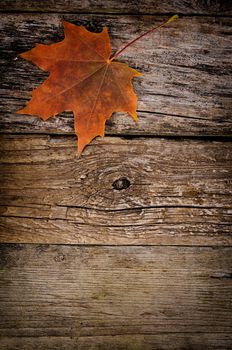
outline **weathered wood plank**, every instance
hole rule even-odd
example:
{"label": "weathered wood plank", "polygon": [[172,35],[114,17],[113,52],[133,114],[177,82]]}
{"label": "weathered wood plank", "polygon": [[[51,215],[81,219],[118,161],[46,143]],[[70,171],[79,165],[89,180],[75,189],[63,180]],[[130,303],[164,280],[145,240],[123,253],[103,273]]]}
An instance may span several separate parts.
{"label": "weathered wood plank", "polygon": [[[230,75],[232,70],[231,59],[231,18],[191,17],[184,17],[177,22],[170,24],[159,32],[139,41],[120,58],[144,73],[143,77],[134,80],[134,85],[138,95],[138,112],[140,119],[136,125],[128,116],[116,115],[108,122],[106,133],[111,134],[187,135],[222,135],[227,136],[232,134],[231,101],[231,93],[232,85]],[[2,15],[1,22],[1,49],[2,53],[1,66],[2,83],[0,93],[1,98],[0,111],[1,115],[0,128],[3,132],[73,133],[73,118],[71,113],[43,122],[36,117],[15,115],[15,111],[21,108],[30,97],[31,91],[45,79],[46,74],[22,59],[15,60],[17,54],[33,47],[36,42],[50,43],[61,40],[63,35],[61,20],[63,18],[76,24],[83,25],[94,31],[99,31],[104,26],[109,26],[112,40],[113,52],[139,34],[163,20],[162,16],[139,16],[67,15],[23,14],[21,15]]]}
{"label": "weathered wood plank", "polygon": [[232,9],[229,1],[217,0],[210,0],[206,1],[202,0],[186,1],[179,0],[174,2],[170,0],[164,2],[157,0],[150,0],[124,1],[120,3],[116,0],[109,0],[106,2],[95,0],[74,0],[70,1],[54,0],[46,0],[42,2],[38,2],[37,0],[26,0],[28,1],[20,0],[1,0],[0,11],[33,12],[75,12],[80,13],[82,12],[95,13],[99,12],[104,13],[116,13],[120,14],[125,13],[144,13],[149,14],[178,12],[188,14],[204,14],[227,15],[232,14]]}
{"label": "weathered wood plank", "polygon": [[230,334],[218,333],[202,333],[198,334],[190,333],[163,333],[165,334],[149,335],[131,335],[97,336],[79,337],[77,340],[68,336],[64,337],[61,336],[57,337],[53,336],[45,337],[0,337],[0,342],[3,350],[9,350],[74,350],[121,350],[155,350],[159,349],[166,350],[178,350],[183,349],[190,350],[217,350],[221,349],[226,350],[231,350],[232,342],[232,337]]}
{"label": "weathered wood plank", "polygon": [[56,136],[2,135],[2,141],[0,146],[3,151],[0,160],[2,164],[1,175],[1,211],[0,242],[32,243],[131,244],[230,245],[232,236],[231,196],[232,144],[228,142],[207,142],[196,140],[134,139],[111,138],[107,137],[103,140],[97,140],[86,148],[81,158],[77,159],[75,136]]}
{"label": "weathered wood plank", "polygon": [[59,339],[61,349],[108,349],[110,343],[112,349],[157,349],[162,343],[162,349],[220,349],[229,349],[232,344],[232,286],[231,282],[232,268],[232,248],[148,247],[98,247],[14,245],[1,245],[0,263],[1,267],[0,278],[0,306],[1,310],[0,331],[5,349],[20,348],[20,344],[24,344],[23,348],[28,350],[33,338],[35,343],[42,344],[42,348],[49,349],[56,345]]}
{"label": "weathered wood plank", "polygon": [[107,349],[116,350],[120,349],[131,350],[155,350],[159,349],[166,350],[178,350],[182,349],[201,350],[216,350],[220,349],[227,350],[231,350],[232,340],[232,336],[228,334],[205,334],[177,333],[171,334],[147,335],[143,335],[133,336],[129,335],[119,336],[111,336],[87,337],[79,338],[80,350],[95,349]]}

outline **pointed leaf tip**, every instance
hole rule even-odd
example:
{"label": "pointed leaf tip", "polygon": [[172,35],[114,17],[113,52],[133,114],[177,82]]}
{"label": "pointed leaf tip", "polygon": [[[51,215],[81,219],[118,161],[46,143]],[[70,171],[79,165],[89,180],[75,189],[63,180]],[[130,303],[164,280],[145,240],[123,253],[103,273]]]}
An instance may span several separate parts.
{"label": "pointed leaf tip", "polygon": [[135,122],[139,121],[138,120],[138,117],[136,112],[129,112],[129,113]]}

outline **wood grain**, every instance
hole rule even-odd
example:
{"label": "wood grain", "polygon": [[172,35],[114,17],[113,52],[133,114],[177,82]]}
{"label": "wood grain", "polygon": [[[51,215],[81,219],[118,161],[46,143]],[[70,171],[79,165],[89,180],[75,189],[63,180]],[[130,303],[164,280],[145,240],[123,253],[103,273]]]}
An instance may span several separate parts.
{"label": "wood grain", "polygon": [[[232,134],[231,23],[232,6],[227,0],[164,1],[151,0],[123,1],[74,0],[70,1],[2,0],[0,4],[0,150],[0,242],[33,244],[0,244],[0,350],[232,350],[232,219],[231,200],[232,144],[228,141]],[[114,52],[145,31],[160,23],[174,13],[181,14],[180,19],[143,40],[139,41],[121,56],[121,60],[145,74],[142,78],[133,80],[137,94],[139,122],[135,124],[125,114],[115,113],[106,125],[106,135],[114,136],[95,140],[84,152],[81,158],[77,158],[72,113],[65,113],[44,123],[37,117],[15,115],[29,99],[33,89],[43,82],[48,75],[29,63],[18,58],[18,54],[34,47],[36,43],[50,44],[63,39],[62,18],[95,32],[101,31],[103,26],[108,26]]]}
{"label": "wood grain", "polygon": [[20,0],[2,0],[1,2],[0,11],[29,12],[75,12],[79,13],[83,12],[94,13],[116,13],[120,14],[127,13],[135,14],[144,13],[148,14],[163,13],[170,13],[199,14],[204,14],[227,15],[232,14],[232,7],[229,1],[219,0],[210,0],[206,1],[202,0],[186,1],[178,0],[174,2],[170,0],[163,1],[153,0],[124,1],[120,3],[116,0],[109,0],[106,2],[95,0],[74,0],[70,1],[54,0],[47,0],[40,3],[36,0],[26,0],[28,1]]}
{"label": "wood grain", "polygon": [[[139,41],[122,55],[121,59],[145,74],[141,77],[134,80],[134,86],[138,96],[138,108],[139,122],[135,124],[127,115],[117,114],[107,123],[106,134],[143,135],[208,136],[232,136],[231,101],[231,92],[232,86],[230,76],[232,71],[231,58],[231,42],[230,38],[232,18],[226,17],[190,17],[182,18],[143,40]],[[17,58],[17,54],[33,47],[38,42],[48,44],[63,39],[62,18],[76,24],[85,26],[91,31],[100,31],[103,26],[108,26],[114,52],[128,42],[164,19],[164,16],[140,16],[88,15],[30,14],[10,15],[2,15],[1,22],[1,47],[2,55],[0,68],[2,77],[0,94],[1,98],[0,107],[0,132],[47,133],[73,134],[73,118],[72,113],[65,113],[58,117],[45,122],[36,117],[15,115],[16,111],[24,106],[30,96],[32,89],[36,87],[46,78],[47,74],[26,61]]]}
{"label": "wood grain", "polygon": [[20,343],[26,349],[35,349],[34,345],[30,348],[33,339],[38,344],[42,344],[42,349],[56,349],[59,339],[61,349],[108,349],[111,344],[113,349],[157,349],[162,343],[162,349],[220,349],[229,349],[232,344],[231,334],[232,330],[232,286],[231,282],[232,256],[232,248],[148,247],[89,247],[33,245],[1,245],[0,262],[1,266],[0,301],[1,314],[0,325],[0,334],[5,348],[20,349]]}
{"label": "wood grain", "polygon": [[232,340],[232,336],[229,334],[217,333],[200,333],[200,334],[189,332],[191,333],[184,332],[186,333],[166,333],[154,335],[143,334],[141,335],[109,335],[97,336],[79,337],[78,340],[69,336],[52,336],[46,337],[40,336],[32,337],[28,336],[24,337],[1,337],[0,340],[2,349],[7,350],[39,350],[105,350],[155,350],[159,349],[166,350],[178,350],[182,349],[201,350],[231,350]]}
{"label": "wood grain", "polygon": [[81,158],[77,159],[75,137],[71,136],[5,135],[2,139],[1,148],[3,152],[0,160],[2,164],[1,177],[1,225],[0,238],[1,242],[35,243],[107,244],[130,244],[231,245],[231,179],[232,161],[231,142],[208,142],[197,140],[136,139],[108,138],[97,140],[86,148]]}

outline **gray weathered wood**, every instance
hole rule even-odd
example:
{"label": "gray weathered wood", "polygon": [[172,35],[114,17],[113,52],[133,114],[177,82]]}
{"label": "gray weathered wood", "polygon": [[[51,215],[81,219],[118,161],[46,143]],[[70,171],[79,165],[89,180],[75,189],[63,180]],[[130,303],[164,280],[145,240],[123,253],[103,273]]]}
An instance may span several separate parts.
{"label": "gray weathered wood", "polygon": [[220,0],[201,0],[187,1],[179,0],[175,1],[169,0],[164,1],[154,0],[123,1],[119,3],[118,0],[108,0],[104,2],[96,0],[74,0],[70,1],[56,0],[47,0],[40,2],[37,0],[1,0],[0,11],[33,12],[75,12],[79,13],[84,12],[91,13],[95,13],[99,12],[104,13],[116,13],[120,14],[125,13],[132,13],[136,14],[143,13],[149,14],[162,13],[171,13],[200,14],[204,14],[227,15],[232,14],[232,10],[230,1]]}
{"label": "gray weathered wood", "polygon": [[102,244],[179,244],[204,245],[231,244],[231,171],[232,144],[228,142],[208,142],[196,140],[134,139],[111,138],[99,139],[86,148],[80,159],[77,158],[75,137],[71,136],[6,135],[2,137],[1,147],[3,151],[0,160],[2,164],[1,177],[1,227],[0,238],[1,242],[14,242]]}
{"label": "gray weathered wood", "polygon": [[1,311],[0,332],[4,349],[28,349],[35,349],[34,345],[30,348],[33,338],[35,344],[42,344],[42,349],[138,349],[211,349],[229,349],[232,345],[232,286],[231,282],[232,262],[232,248],[144,247],[91,247],[32,245],[1,245],[0,263],[1,267],[0,278],[0,307]]}
{"label": "gray weathered wood", "polygon": [[[184,17],[178,21],[170,24],[157,33],[152,34],[143,40],[139,41],[122,55],[121,60],[127,62],[133,67],[144,73],[143,77],[135,78],[134,83],[135,89],[138,95],[138,107],[139,121],[136,125],[130,118],[124,115],[115,115],[108,123],[106,133],[111,134],[187,135],[206,136],[210,135],[225,136],[232,135],[231,102],[231,83],[230,74],[232,70],[231,59],[231,18],[195,17]],[[73,133],[73,118],[71,113],[43,122],[38,117],[16,115],[15,112],[22,107],[30,97],[31,91],[43,81],[47,75],[28,62],[21,59],[15,60],[17,54],[33,47],[38,42],[49,44],[61,40],[63,33],[61,19],[63,18],[76,24],[83,25],[94,31],[99,31],[104,26],[108,26],[114,51],[146,30],[161,22],[165,17],[155,16],[71,15],[40,15],[22,14],[20,15],[2,15],[1,22],[1,49],[2,53],[1,66],[2,83],[0,92],[1,96],[0,109],[1,116],[0,129],[4,132]]]}

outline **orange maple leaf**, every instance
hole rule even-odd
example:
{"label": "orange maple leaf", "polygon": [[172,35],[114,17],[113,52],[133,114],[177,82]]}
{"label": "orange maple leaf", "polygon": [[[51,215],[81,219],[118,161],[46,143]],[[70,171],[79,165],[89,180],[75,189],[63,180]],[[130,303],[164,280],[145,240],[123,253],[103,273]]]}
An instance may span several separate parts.
{"label": "orange maple leaf", "polygon": [[[78,137],[78,155],[80,155],[86,145],[92,141],[96,136],[104,136],[105,124],[106,120],[110,118],[113,112],[128,112],[134,120],[137,120],[136,107],[137,100],[136,95],[133,90],[132,81],[133,77],[142,75],[134,69],[130,68],[127,64],[113,61],[122,51],[136,40],[157,28],[150,30],[126,46],[110,59],[111,47],[108,32],[106,27],[101,33],[94,33],[87,31],[83,26],[77,26],[63,20],[65,38],[60,42],[49,45],[38,44],[31,50],[24,53],[20,54],[21,57],[34,63],[43,70],[51,72],[49,77],[36,89],[32,93],[32,97],[27,106],[16,113],[21,114],[28,114],[38,116],[45,120],[64,111],[73,111],[74,115],[74,119],[75,131]],[[169,20],[158,26],[160,27],[171,20]]]}

